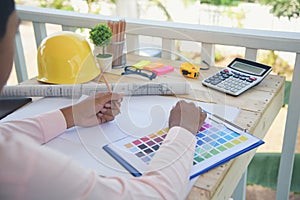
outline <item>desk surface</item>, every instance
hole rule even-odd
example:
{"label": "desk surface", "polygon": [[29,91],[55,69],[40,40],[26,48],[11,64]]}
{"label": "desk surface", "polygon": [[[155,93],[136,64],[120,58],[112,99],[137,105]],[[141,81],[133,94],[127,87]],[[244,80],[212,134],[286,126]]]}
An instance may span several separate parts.
{"label": "desk surface", "polygon": [[[268,130],[283,104],[284,92],[284,86],[285,78],[280,76],[269,75],[257,86],[237,97],[230,96],[210,89],[202,85],[200,81],[219,70],[219,68],[211,67],[210,69],[201,71],[201,76],[197,79],[185,79],[190,83],[192,90],[189,94],[183,95],[176,95],[179,97],[204,102],[221,104],[240,108],[240,112],[239,116],[234,122],[239,126],[245,128],[251,133],[256,136],[263,139]],[[204,174],[199,176],[187,199],[228,199],[232,194],[241,177],[255,153],[254,149]],[[138,62],[143,59],[149,60],[153,62],[161,62],[175,67],[175,71],[162,76],[158,76],[153,82],[180,81],[184,79],[179,73],[179,67],[182,62],[150,57],[143,57],[135,55],[127,55],[127,65],[131,65]],[[135,75],[119,76],[124,69],[114,69],[110,72],[105,74],[106,79],[111,83],[124,82],[149,82],[147,78]],[[32,80],[26,83],[33,84]]]}
{"label": "desk surface", "polygon": [[[237,107],[241,109],[239,116],[235,121],[238,126],[245,128],[254,135],[260,138],[264,138],[264,137],[283,104],[284,88],[285,77],[271,75],[267,76],[259,85],[248,91],[238,97],[229,96],[202,86],[201,80],[220,69],[213,67],[209,70],[204,70],[200,72],[201,74],[199,79],[185,79],[191,84],[192,92],[186,95],[178,95],[178,97],[212,103],[224,104]],[[236,158],[227,163],[216,168],[200,176],[189,194],[188,199],[228,199],[232,194],[238,182],[255,153],[255,149]],[[175,67],[175,71],[166,75],[160,76],[153,80],[159,82],[167,79],[170,81],[175,81],[183,78],[179,73],[180,62],[167,60],[159,58],[140,57],[140,56],[131,55],[127,57],[127,65],[131,65],[143,59],[149,60],[153,62],[161,62]],[[112,83],[120,81],[131,82],[150,81],[145,78],[133,75],[119,77],[123,69],[114,69],[109,73],[105,73],[106,79]]]}

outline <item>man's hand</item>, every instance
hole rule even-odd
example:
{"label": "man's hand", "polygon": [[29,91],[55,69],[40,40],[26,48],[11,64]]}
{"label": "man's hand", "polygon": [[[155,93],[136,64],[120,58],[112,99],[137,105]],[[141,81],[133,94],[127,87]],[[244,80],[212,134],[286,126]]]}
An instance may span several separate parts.
{"label": "man's hand", "polygon": [[191,132],[191,133],[196,134],[199,130],[203,124],[207,115],[206,114],[206,113],[201,111],[203,110],[199,107],[198,107],[193,103],[188,103],[182,100],[177,102],[176,106],[171,110],[169,120],[169,128],[171,128],[175,126],[179,126],[184,128]]}
{"label": "man's hand", "polygon": [[64,116],[67,124],[67,128],[75,126],[81,126],[85,127],[92,126],[110,121],[112,121],[116,115],[120,112],[116,105],[120,106],[120,103],[124,95],[115,93],[98,93],[94,96],[91,96],[84,100],[72,106],[67,107],[60,109]]}

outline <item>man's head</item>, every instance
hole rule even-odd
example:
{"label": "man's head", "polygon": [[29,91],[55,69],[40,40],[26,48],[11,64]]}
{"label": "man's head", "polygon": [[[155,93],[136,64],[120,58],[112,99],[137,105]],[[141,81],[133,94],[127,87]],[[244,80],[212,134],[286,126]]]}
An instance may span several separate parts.
{"label": "man's head", "polygon": [[15,4],[13,0],[0,0],[0,63],[0,90],[1,92],[2,88],[6,82],[9,77],[13,63],[15,34],[17,30],[19,24],[19,20],[16,13],[15,8]]}
{"label": "man's head", "polygon": [[6,31],[7,27],[7,22],[9,17],[15,9],[15,4],[13,0],[1,0],[0,3],[0,38],[2,39]]}

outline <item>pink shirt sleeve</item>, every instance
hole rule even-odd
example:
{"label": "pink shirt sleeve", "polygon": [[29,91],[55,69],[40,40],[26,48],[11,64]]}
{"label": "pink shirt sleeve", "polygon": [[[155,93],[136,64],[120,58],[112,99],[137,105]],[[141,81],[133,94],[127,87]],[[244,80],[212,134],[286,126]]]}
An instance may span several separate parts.
{"label": "pink shirt sleeve", "polygon": [[46,143],[66,130],[66,124],[65,119],[61,111],[60,110],[56,110],[56,111],[49,112],[42,115],[38,115],[38,116],[21,120],[18,120],[8,121],[0,124],[0,127],[1,133],[9,132],[18,133],[29,136],[30,137],[39,143],[42,144]]}
{"label": "pink shirt sleeve", "polygon": [[69,157],[43,146],[38,145],[46,142],[55,137],[65,130],[66,124],[60,111],[55,111],[38,117],[20,121],[0,123],[0,196],[6,199],[149,199],[182,199],[186,192],[190,172],[192,165],[193,154],[196,141],[194,136],[188,131],[179,127],[173,127],[169,132],[164,142],[150,164],[151,171],[141,177],[124,178],[120,177],[100,177],[93,171],[83,167]]}

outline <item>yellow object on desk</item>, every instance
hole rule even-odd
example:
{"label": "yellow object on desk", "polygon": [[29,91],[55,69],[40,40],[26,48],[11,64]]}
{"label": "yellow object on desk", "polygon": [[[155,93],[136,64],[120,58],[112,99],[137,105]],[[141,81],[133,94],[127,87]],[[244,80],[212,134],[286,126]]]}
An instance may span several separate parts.
{"label": "yellow object on desk", "polygon": [[155,63],[150,63],[150,64],[143,67],[143,69],[150,70],[150,71],[154,69],[160,68],[164,66],[164,64],[159,62],[153,62]]}
{"label": "yellow object on desk", "polygon": [[139,69],[143,69],[143,67],[148,65],[151,64],[151,61],[147,60],[143,60],[139,61],[139,62],[132,65],[134,67]]}
{"label": "yellow object on desk", "polygon": [[200,66],[193,64],[189,62],[184,62],[183,64],[182,62],[180,69],[180,73],[184,76],[189,78],[193,78],[195,79],[199,77],[200,71],[199,73],[200,69]]}
{"label": "yellow object on desk", "polygon": [[38,67],[38,75],[37,80],[45,83],[58,84],[76,84],[85,83],[90,81],[95,78],[100,74],[100,70],[97,66],[90,47],[86,39],[82,36],[73,32],[64,31],[60,31],[52,34],[47,37],[43,39],[38,49],[37,55]]}

